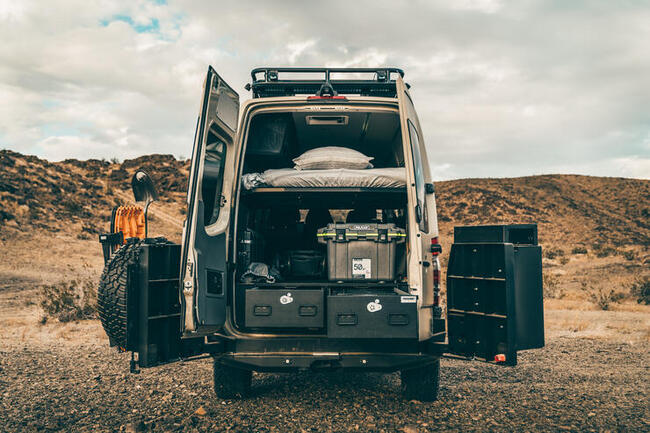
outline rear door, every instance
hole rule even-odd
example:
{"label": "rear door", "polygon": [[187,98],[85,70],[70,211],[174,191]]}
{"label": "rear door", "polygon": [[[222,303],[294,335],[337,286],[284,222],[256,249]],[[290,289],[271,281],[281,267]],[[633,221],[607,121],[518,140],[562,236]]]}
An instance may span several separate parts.
{"label": "rear door", "polygon": [[409,251],[408,268],[409,280],[411,287],[419,297],[420,317],[420,330],[419,335],[421,340],[428,338],[433,331],[431,326],[433,302],[433,262],[436,258],[430,253],[431,238],[437,238],[438,232],[435,199],[432,186],[430,167],[428,161],[423,135],[412,99],[406,86],[401,77],[397,77],[396,84],[401,121],[402,139],[404,144],[405,164],[407,168],[408,210],[408,220],[416,223],[409,225]]}
{"label": "rear door", "polygon": [[537,242],[537,226],[531,223],[519,225],[467,226],[454,228],[454,243],[451,247],[447,271],[447,304],[448,352],[463,357],[510,365],[517,365],[517,351],[544,347],[544,332],[542,288],[542,251]]}
{"label": "rear door", "polygon": [[227,239],[232,205],[231,198],[234,177],[235,139],[239,114],[239,96],[216,72],[213,68],[209,67],[204,85],[204,90],[196,132],[189,177],[187,218],[184,228],[181,258],[181,270],[183,326],[184,335],[189,336],[205,335],[221,328],[225,321],[228,292],[227,287]]}

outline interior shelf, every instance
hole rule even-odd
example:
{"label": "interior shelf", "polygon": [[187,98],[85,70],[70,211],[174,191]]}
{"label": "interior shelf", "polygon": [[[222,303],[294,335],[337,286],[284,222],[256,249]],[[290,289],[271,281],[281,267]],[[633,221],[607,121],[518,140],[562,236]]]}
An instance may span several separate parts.
{"label": "interior shelf", "polygon": [[243,192],[243,198],[250,207],[263,207],[267,206],[296,205],[306,208],[326,206],[331,209],[345,209],[370,205],[375,205],[379,208],[390,209],[402,208],[406,206],[407,200],[406,188],[378,188],[344,187],[333,188],[327,187],[304,188],[276,187],[262,187]]}

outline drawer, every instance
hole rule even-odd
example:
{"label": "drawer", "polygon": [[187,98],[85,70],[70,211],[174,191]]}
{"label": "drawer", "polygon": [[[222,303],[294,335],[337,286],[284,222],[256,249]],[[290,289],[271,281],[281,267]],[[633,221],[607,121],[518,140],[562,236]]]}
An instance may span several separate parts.
{"label": "drawer", "polygon": [[327,297],[328,321],[328,338],[418,338],[416,296],[402,296],[395,294],[384,294],[380,295],[368,294],[333,294]]}
{"label": "drawer", "polygon": [[245,291],[245,326],[253,328],[322,328],[324,324],[324,293],[322,289],[272,289],[250,288]]}

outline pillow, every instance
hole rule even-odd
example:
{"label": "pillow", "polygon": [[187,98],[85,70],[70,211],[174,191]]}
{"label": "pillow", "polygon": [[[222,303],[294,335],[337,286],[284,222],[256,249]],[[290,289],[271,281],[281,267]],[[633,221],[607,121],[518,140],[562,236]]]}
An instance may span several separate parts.
{"label": "pillow", "polygon": [[293,160],[296,170],[318,170],[344,168],[345,169],[361,169],[374,168],[370,161],[375,158],[365,155],[353,149],[335,146],[329,146],[312,149],[306,152]]}

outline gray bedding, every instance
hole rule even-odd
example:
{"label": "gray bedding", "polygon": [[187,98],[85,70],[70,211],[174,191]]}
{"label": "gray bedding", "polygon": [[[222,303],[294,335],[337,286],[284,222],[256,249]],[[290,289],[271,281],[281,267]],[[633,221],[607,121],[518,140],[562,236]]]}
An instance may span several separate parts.
{"label": "gray bedding", "polygon": [[356,187],[379,188],[395,188],[406,187],[406,173],[403,167],[396,168],[352,169],[302,170],[296,170],[291,168],[266,170],[262,173],[250,173],[242,176],[242,183],[245,189],[252,189],[263,186],[280,187],[295,187],[299,188],[310,187]]}

